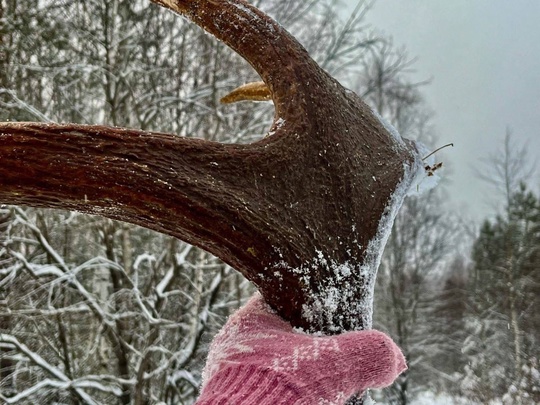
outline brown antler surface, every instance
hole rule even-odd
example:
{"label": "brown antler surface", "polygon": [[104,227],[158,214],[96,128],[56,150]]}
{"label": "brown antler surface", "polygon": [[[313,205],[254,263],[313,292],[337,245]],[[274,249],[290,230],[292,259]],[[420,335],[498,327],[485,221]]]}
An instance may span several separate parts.
{"label": "brown antler surface", "polygon": [[271,91],[276,110],[274,123],[267,137],[250,145],[228,145],[172,135],[106,127],[69,124],[0,123],[0,202],[70,209],[129,222],[172,235],[209,251],[234,267],[257,285],[267,301],[284,317],[295,325],[312,331],[336,332],[369,327],[374,278],[384,239],[384,231],[404,196],[395,189],[411,180],[405,174],[407,168],[420,163],[414,146],[391,135],[363,102],[317,66],[300,44],[278,24],[242,0],[152,0],[186,16],[227,44],[251,63]]}

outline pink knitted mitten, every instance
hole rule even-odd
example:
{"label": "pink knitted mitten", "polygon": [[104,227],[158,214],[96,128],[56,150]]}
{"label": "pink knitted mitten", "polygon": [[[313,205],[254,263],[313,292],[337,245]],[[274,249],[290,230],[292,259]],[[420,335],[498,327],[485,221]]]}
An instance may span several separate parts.
{"label": "pink knitted mitten", "polygon": [[405,359],[396,344],[384,333],[372,330],[345,333],[340,335],[316,337],[294,332],[290,324],[284,321],[269,308],[260,295],[256,294],[248,303],[231,317],[212,343],[203,375],[203,389],[197,405],[287,405],[344,404],[353,394],[363,392],[368,388],[380,388],[390,385],[400,373],[406,369]]}

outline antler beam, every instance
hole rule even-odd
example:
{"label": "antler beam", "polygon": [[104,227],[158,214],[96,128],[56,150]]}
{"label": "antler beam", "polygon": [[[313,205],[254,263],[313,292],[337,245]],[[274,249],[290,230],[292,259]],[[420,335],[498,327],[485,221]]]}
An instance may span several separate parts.
{"label": "antler beam", "polygon": [[276,107],[276,116],[268,137],[249,145],[228,145],[172,135],[106,127],[69,124],[0,123],[0,202],[76,210],[129,222],[172,235],[209,251],[234,267],[257,285],[267,301],[284,317],[298,327],[331,333],[370,327],[372,295],[376,270],[384,238],[381,231],[389,222],[404,195],[395,193],[397,187],[405,188],[412,178],[405,171],[422,164],[414,145],[390,134],[373,112],[353,93],[347,90],[316,65],[300,44],[277,23],[242,0],[152,0],[157,3],[186,16],[227,44],[252,64],[268,87]]}

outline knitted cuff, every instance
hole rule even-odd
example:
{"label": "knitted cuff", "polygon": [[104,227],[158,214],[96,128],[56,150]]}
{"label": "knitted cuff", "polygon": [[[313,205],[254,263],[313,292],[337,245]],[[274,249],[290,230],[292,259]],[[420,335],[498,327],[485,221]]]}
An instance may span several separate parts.
{"label": "knitted cuff", "polygon": [[223,368],[215,375],[212,378],[204,388],[196,404],[197,405],[299,405],[303,404],[298,388],[291,384],[283,375],[277,374],[274,370],[262,369],[254,365],[232,365]]}

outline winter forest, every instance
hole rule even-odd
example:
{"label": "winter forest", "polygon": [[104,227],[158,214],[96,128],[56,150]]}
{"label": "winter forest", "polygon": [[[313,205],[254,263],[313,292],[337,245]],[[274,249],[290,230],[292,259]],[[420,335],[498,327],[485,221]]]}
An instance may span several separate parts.
{"label": "winter forest", "polygon": [[[191,404],[196,400],[209,342],[230,315],[256,291],[241,274],[208,253],[169,236],[105,218],[66,211],[0,205],[0,404]],[[448,207],[444,170],[438,187],[419,197],[407,197],[397,217],[379,269],[375,294],[374,328],[388,333],[403,350],[410,368],[389,388],[371,393],[380,404],[412,405],[427,392],[451,398],[458,404],[539,404],[540,400],[540,199],[533,155],[513,141],[511,132],[502,128],[496,153],[484,156],[478,174],[493,187],[489,198],[498,213],[475,225]],[[264,136],[272,121],[274,108],[270,102],[223,105],[218,100],[240,84],[259,80],[252,68],[238,55],[193,24],[145,0],[0,0],[0,121],[67,122],[110,125],[169,132],[188,137],[201,137],[225,143],[250,143]],[[361,1],[347,21],[337,14],[334,0],[251,0],[296,36],[321,67],[359,95],[406,138],[419,140],[432,149],[452,141],[437,139],[429,105],[424,102],[422,92],[429,82],[411,82],[408,73],[414,66],[414,57],[373,31],[364,18],[370,7]],[[445,166],[451,166],[451,153],[446,154]]]}

